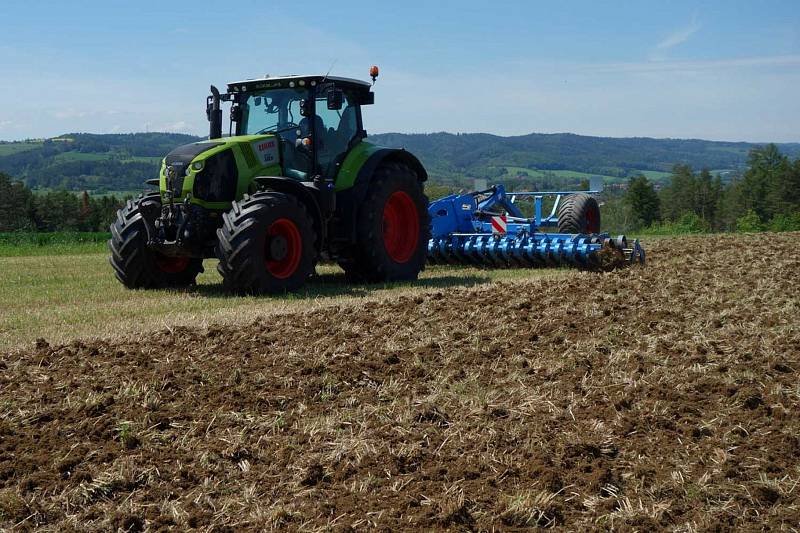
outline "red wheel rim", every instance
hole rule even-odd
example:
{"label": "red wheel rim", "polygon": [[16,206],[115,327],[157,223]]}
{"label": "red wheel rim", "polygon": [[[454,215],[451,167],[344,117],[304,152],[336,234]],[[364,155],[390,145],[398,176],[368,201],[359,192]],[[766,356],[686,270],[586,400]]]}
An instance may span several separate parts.
{"label": "red wheel rim", "polygon": [[385,205],[383,216],[383,233],[385,248],[390,258],[397,263],[406,263],[416,251],[419,238],[419,218],[417,208],[411,196],[403,191],[396,191],[388,199]]}
{"label": "red wheel rim", "polygon": [[[265,263],[267,271],[274,277],[280,279],[285,279],[294,274],[298,267],[302,256],[302,238],[299,230],[294,222],[285,218],[274,221],[267,230],[267,238],[265,244]],[[278,258],[273,258],[271,247],[276,237],[283,239],[281,247],[285,241],[285,254]]]}
{"label": "red wheel rim", "polygon": [[599,233],[599,226],[596,214],[592,209],[586,211],[586,228],[588,233]]}
{"label": "red wheel rim", "polygon": [[157,267],[162,273],[175,274],[185,271],[189,264],[189,257],[172,257],[159,254],[155,254],[155,262]]}

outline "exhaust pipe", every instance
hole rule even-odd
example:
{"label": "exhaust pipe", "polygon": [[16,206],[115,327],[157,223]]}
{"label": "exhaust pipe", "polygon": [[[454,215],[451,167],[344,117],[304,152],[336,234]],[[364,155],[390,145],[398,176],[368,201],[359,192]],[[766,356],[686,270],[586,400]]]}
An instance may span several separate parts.
{"label": "exhaust pipe", "polygon": [[218,139],[222,137],[222,111],[220,107],[220,94],[217,88],[213,85],[209,88],[212,94],[209,98],[210,102],[209,103],[207,113],[210,124],[209,139]]}

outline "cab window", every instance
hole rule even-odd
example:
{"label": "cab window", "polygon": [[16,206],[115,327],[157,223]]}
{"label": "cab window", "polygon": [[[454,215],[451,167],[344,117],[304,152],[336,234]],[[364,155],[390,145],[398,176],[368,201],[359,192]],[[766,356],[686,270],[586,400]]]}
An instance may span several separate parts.
{"label": "cab window", "polygon": [[341,162],[349,147],[351,141],[355,136],[358,130],[357,121],[357,106],[352,105],[353,97],[345,91],[342,109],[336,110],[330,110],[327,106],[327,95],[321,95],[316,100],[316,113],[324,127],[322,132],[316,133],[320,138],[318,144],[318,160],[321,168],[326,175],[333,175],[336,171],[335,165]]}

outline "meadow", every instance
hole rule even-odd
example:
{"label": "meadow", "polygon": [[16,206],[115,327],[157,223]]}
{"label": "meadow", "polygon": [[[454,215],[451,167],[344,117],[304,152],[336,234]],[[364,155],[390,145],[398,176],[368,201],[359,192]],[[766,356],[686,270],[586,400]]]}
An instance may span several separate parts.
{"label": "meadow", "polygon": [[348,300],[380,299],[398,293],[414,293],[439,287],[471,286],[501,280],[557,277],[565,275],[564,270],[502,270],[488,271],[465,267],[452,268],[430,267],[423,273],[419,282],[376,285],[355,285],[345,282],[343,272],[335,265],[319,265],[316,275],[302,292],[278,297],[263,296],[237,297],[224,293],[214,259],[204,261],[205,272],[200,275],[195,287],[177,290],[133,291],[125,289],[116,279],[108,262],[105,234],[0,234],[0,349],[23,346],[41,337],[57,343],[76,338],[118,338],[131,335],[143,335],[171,326],[207,326],[211,324],[236,324],[264,314],[314,308]]}

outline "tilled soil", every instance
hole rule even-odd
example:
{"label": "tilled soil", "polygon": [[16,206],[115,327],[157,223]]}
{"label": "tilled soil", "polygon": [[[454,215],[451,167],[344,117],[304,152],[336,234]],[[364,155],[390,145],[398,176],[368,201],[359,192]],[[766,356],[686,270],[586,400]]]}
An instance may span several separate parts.
{"label": "tilled soil", "polygon": [[800,523],[800,234],[670,239],[648,243],[649,266],[606,274],[577,273],[564,280],[495,283],[474,288],[441,290],[379,302],[338,305],[315,312],[278,315],[237,328],[173,329],[125,342],[79,341],[55,347],[42,340],[26,351],[0,356],[0,528],[67,530],[305,530],[514,530],[537,526],[579,530],[790,530]]}

